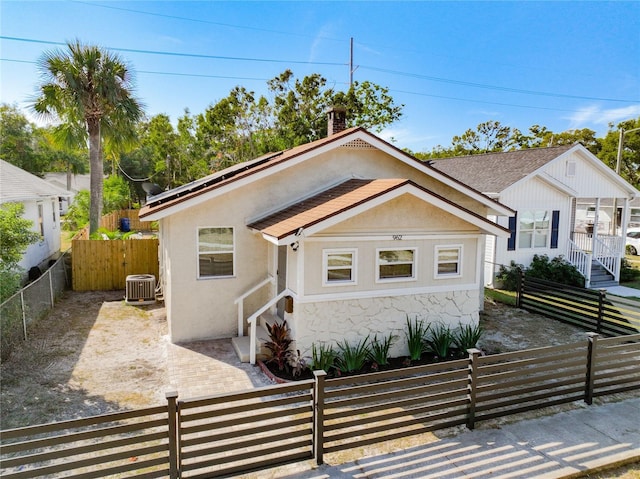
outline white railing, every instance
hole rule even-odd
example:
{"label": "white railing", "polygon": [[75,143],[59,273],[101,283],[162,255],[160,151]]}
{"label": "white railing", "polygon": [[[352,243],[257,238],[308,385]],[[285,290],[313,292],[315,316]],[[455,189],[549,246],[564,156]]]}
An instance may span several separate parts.
{"label": "white railing", "polygon": [[269,276],[247,291],[242,295],[235,300],[234,302],[237,306],[238,311],[237,315],[238,325],[238,336],[240,337],[244,336],[244,300],[249,296],[266,285],[270,283],[275,285],[275,279],[273,276]]}
{"label": "white railing", "polygon": [[580,246],[570,239],[569,238],[567,246],[567,259],[585,278],[585,287],[588,288],[590,284],[592,257],[592,255],[585,252]]}
{"label": "white railing", "polygon": [[250,328],[250,364],[254,365],[256,362],[256,350],[257,340],[256,331],[257,321],[258,317],[276,304],[279,300],[288,295],[293,294],[289,289],[285,289],[255,312],[247,320]]}
{"label": "white railing", "polygon": [[590,234],[577,232],[573,232],[572,237],[573,243],[580,249],[584,251],[592,251],[592,235]]}
{"label": "white railing", "polygon": [[624,250],[624,238],[620,236],[608,235],[598,235],[597,240],[604,244],[608,248],[615,254],[613,255],[620,257]]}
{"label": "white railing", "polygon": [[[594,248],[593,255],[595,260],[604,267],[607,271],[613,275],[615,281],[619,281],[619,275],[620,263],[619,252],[609,247],[612,242],[608,242],[602,241],[599,237],[594,239]],[[612,236],[607,238],[613,238]]]}

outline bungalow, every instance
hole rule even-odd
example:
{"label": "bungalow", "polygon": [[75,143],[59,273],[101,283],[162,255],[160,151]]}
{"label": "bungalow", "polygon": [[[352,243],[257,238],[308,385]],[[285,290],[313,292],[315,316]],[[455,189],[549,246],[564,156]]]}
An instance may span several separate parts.
{"label": "bungalow", "polygon": [[[485,281],[491,284],[500,265],[508,265],[511,261],[528,266],[534,255],[563,256],[577,267],[585,277],[587,287],[599,288],[617,285],[619,280],[620,259],[624,256],[624,240],[631,217],[631,201],[640,193],[636,189],[580,144],[570,145],[467,156],[433,160],[432,166],[515,210],[516,214],[509,217],[495,218],[498,223],[510,229],[511,235],[507,238],[489,237],[487,241]],[[616,227],[613,205],[617,205],[621,213]]]}
{"label": "bungalow", "polygon": [[27,271],[34,267],[46,268],[46,262],[59,254],[61,242],[59,203],[60,198],[69,196],[68,192],[51,184],[44,180],[4,160],[0,160],[0,204],[9,203],[22,203],[24,207],[23,217],[33,222],[33,230],[40,233],[40,241],[34,244],[29,245],[19,264],[20,267]]}
{"label": "bungalow", "polygon": [[[334,344],[343,340],[355,342],[366,336],[393,334],[403,338],[408,316],[455,325],[477,323],[482,300],[485,235],[508,237],[510,231],[487,218],[514,215],[512,210],[413,157],[361,128],[344,129],[344,111],[330,111],[328,137],[237,165],[175,189],[150,197],[139,218],[159,222],[161,285],[166,306],[171,342],[236,336],[233,342],[243,360],[255,361],[261,322],[287,319],[297,349],[308,356],[314,343]],[[391,355],[407,354],[405,343],[397,340]]]}

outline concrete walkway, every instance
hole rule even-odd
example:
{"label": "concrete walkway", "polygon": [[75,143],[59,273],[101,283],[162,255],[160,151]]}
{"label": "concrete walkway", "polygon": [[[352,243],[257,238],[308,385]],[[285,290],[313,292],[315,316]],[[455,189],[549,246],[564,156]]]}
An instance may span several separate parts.
{"label": "concrete walkway", "polygon": [[371,455],[347,463],[314,467],[310,461],[235,477],[248,479],[259,478],[323,479],[327,478],[372,479],[469,479],[474,478],[527,479],[534,478],[549,479],[586,477],[587,471],[640,461],[640,397],[619,402],[590,406],[537,419],[525,420],[495,428],[480,428],[460,434],[454,437],[391,453],[377,454],[373,450]]}
{"label": "concrete walkway", "polygon": [[628,297],[640,297],[640,290],[624,286],[613,286],[615,287],[606,288],[607,293],[617,296]]}

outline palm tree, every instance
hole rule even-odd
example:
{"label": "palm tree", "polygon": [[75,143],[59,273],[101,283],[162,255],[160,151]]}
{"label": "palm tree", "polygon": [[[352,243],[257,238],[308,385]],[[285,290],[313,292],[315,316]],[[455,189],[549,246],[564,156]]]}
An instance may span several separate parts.
{"label": "palm tree", "polygon": [[88,137],[89,143],[90,185],[90,233],[97,231],[102,210],[103,182],[102,137],[111,137],[119,141],[134,134],[136,122],[142,118],[142,105],[133,95],[133,86],[131,72],[124,61],[117,55],[96,46],[84,45],[77,40],[67,44],[68,50],[56,50],[44,53],[39,63],[39,67],[43,80],[33,106],[36,112],[63,120],[73,130],[81,132],[84,140]]}

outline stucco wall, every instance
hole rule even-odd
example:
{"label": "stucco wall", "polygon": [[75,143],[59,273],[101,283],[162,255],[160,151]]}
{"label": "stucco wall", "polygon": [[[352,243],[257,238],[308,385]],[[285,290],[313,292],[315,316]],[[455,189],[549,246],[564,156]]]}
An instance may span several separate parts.
{"label": "stucco wall", "polygon": [[390,357],[400,357],[408,354],[405,335],[407,319],[418,318],[430,323],[438,322],[449,325],[453,328],[461,324],[478,324],[479,298],[476,288],[468,290],[389,297],[376,297],[345,300],[302,303],[295,303],[293,314],[288,316],[292,331],[297,339],[295,347],[305,356],[310,357],[312,344],[324,344],[333,346],[345,340],[350,343],[355,344],[366,336],[382,338],[391,333],[398,337],[390,352]]}

